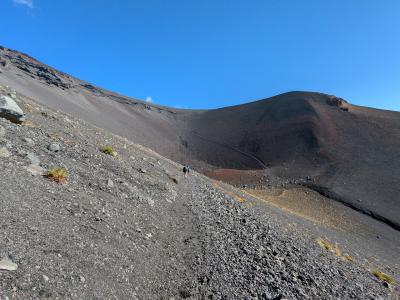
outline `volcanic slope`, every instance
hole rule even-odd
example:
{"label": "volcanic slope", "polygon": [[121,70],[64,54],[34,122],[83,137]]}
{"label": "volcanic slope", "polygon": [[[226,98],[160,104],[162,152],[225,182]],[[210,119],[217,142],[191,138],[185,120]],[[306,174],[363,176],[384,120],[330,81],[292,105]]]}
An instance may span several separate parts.
{"label": "volcanic slope", "polygon": [[212,177],[222,179],[232,183],[262,186],[281,184],[305,185],[324,195],[347,205],[387,224],[398,230],[400,226],[399,180],[400,176],[400,113],[355,106],[339,98],[320,93],[300,92],[287,93],[263,100],[241,105],[212,110],[180,110],[143,102],[110,92],[53,69],[24,54],[2,47],[0,51],[0,83],[11,87],[49,106],[72,114],[88,122],[146,146],[175,161],[191,165]]}
{"label": "volcanic slope", "polygon": [[[312,233],[316,225],[303,223],[293,216],[252,201],[234,188],[217,183],[194,171],[187,179],[182,176],[182,166],[142,146],[68,115],[51,109],[7,88],[0,88],[0,93],[12,95],[26,114],[26,121],[20,126],[0,117],[0,299],[398,299],[399,292],[391,279],[398,280],[393,268],[374,263],[373,268],[366,268],[361,259],[351,259],[338,251],[337,245]],[[59,166],[68,172],[63,183],[58,183],[46,172]],[[384,281],[377,279],[373,274],[374,268],[391,276]],[[380,222],[395,236],[399,233]],[[361,245],[356,243],[362,253],[368,253]],[[321,225],[321,235],[327,232]]]}

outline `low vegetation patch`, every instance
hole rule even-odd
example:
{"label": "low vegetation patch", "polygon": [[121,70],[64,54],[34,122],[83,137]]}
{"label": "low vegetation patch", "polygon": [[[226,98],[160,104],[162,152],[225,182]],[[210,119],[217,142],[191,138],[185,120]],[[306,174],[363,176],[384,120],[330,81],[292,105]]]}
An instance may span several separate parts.
{"label": "low vegetation patch", "polygon": [[344,254],[344,259],[351,262],[355,260],[354,259],[351,255],[346,254],[345,256]]}
{"label": "low vegetation patch", "polygon": [[375,270],[372,271],[372,273],[378,280],[383,281],[389,284],[393,284],[394,283],[394,279],[391,276],[380,271],[375,269]]}
{"label": "low vegetation patch", "polygon": [[22,122],[22,126],[28,127],[30,128],[34,128],[39,127],[35,125],[32,121],[28,120]]}
{"label": "low vegetation patch", "polygon": [[108,155],[115,156],[117,155],[117,152],[110,146],[104,146],[100,148],[100,151]]}
{"label": "low vegetation patch", "polygon": [[48,135],[51,139],[56,140],[61,140],[63,139],[61,133],[57,132],[51,132],[53,133],[49,133]]}
{"label": "low vegetation patch", "polygon": [[69,175],[67,170],[63,168],[57,167],[58,168],[53,168],[49,170],[48,171],[46,177],[55,182],[60,183],[60,184],[65,182]]}
{"label": "low vegetation patch", "polygon": [[333,244],[333,243],[326,239],[318,238],[317,241],[318,245],[322,248],[327,250],[332,253],[336,256],[341,256],[341,251],[337,244]]}

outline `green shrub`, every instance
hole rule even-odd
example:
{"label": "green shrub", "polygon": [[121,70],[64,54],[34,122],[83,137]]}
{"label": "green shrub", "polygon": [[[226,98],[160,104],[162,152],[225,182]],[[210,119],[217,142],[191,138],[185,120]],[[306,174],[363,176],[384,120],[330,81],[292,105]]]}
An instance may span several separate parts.
{"label": "green shrub", "polygon": [[391,276],[380,271],[375,269],[375,270],[372,271],[372,273],[378,280],[387,282],[388,284],[392,284],[394,283],[394,279]]}
{"label": "green shrub", "polygon": [[116,151],[110,146],[104,146],[100,148],[100,151],[108,155],[115,156],[117,155]]}

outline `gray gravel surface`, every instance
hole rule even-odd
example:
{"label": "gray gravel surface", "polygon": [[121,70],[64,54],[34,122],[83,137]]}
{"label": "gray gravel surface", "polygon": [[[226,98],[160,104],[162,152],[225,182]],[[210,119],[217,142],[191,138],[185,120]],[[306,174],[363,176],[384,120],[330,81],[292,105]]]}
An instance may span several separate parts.
{"label": "gray gravel surface", "polygon": [[[16,102],[25,110],[27,121],[20,126],[0,118],[0,148],[6,149],[9,155],[0,156],[0,257],[17,266],[16,270],[0,270],[0,299],[252,299],[396,299],[398,292],[394,286],[386,287],[361,266],[334,256],[317,246],[314,239],[299,228],[289,227],[278,215],[261,217],[250,207],[203,176],[195,173],[185,179],[180,172],[183,167],[146,148],[92,126],[59,112],[51,110],[18,94]],[[53,167],[64,167],[70,175],[64,184],[58,184],[39,174]],[[112,146],[117,153],[116,157],[105,154],[98,150],[104,146]],[[57,150],[48,146],[57,144]]]}

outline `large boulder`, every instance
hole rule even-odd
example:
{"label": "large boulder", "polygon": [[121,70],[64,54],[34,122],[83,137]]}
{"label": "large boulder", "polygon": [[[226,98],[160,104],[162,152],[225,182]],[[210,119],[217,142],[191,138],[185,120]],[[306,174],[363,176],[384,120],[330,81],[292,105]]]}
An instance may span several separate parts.
{"label": "large boulder", "polygon": [[4,95],[0,95],[0,117],[6,118],[12,122],[17,123],[22,123],[25,119],[25,115],[23,111],[22,110],[12,98]]}

